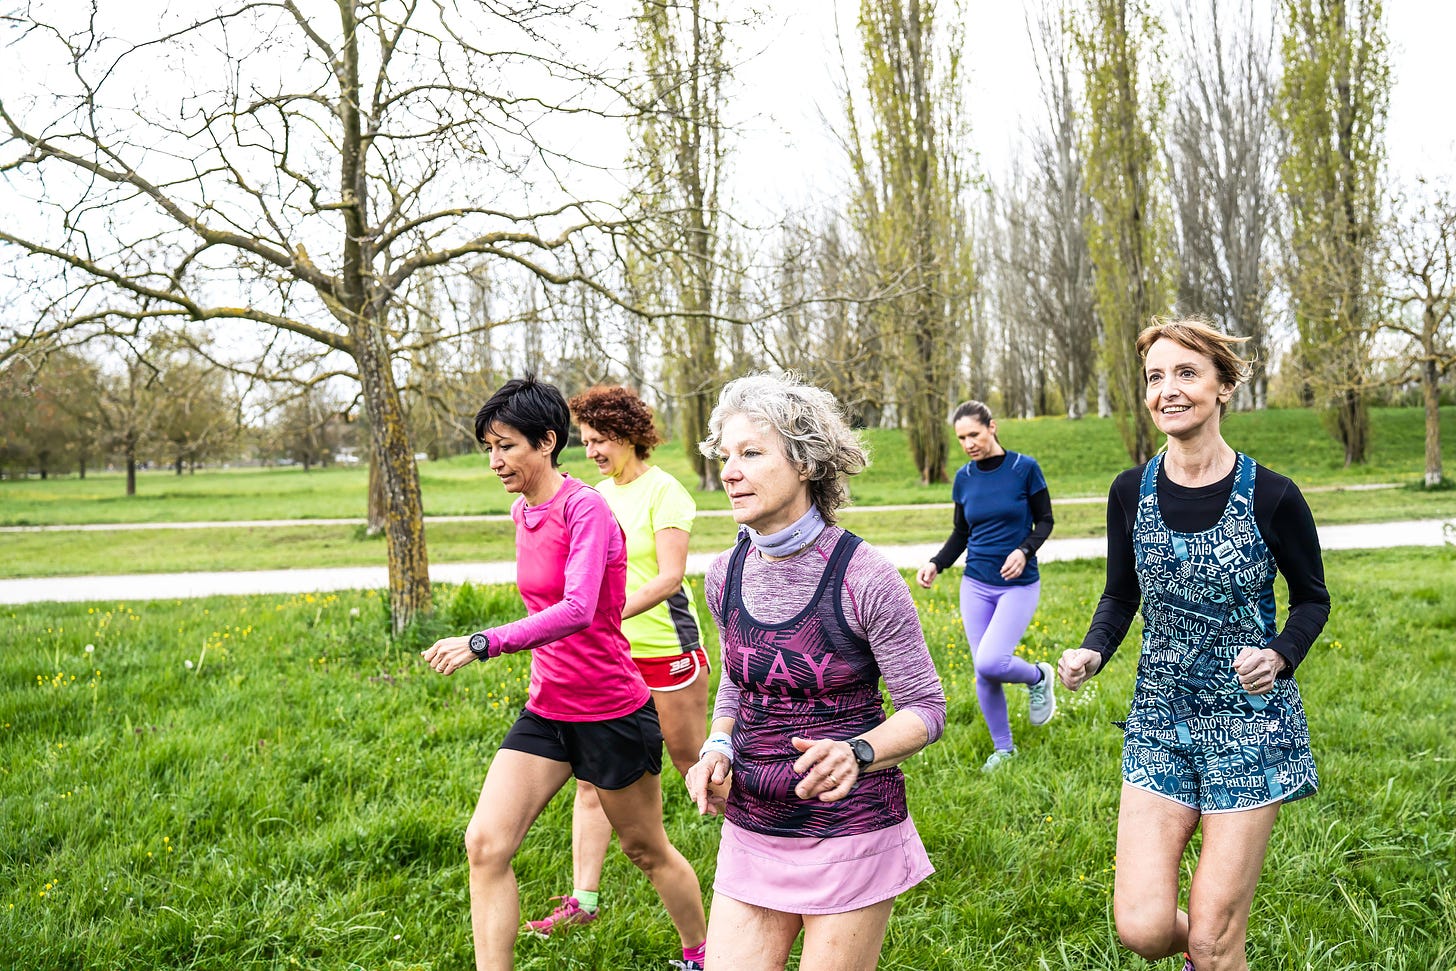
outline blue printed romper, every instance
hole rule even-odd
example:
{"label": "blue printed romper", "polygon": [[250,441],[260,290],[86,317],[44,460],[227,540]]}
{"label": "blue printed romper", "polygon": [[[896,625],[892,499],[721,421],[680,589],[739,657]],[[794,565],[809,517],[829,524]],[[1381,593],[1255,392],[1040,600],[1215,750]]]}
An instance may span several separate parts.
{"label": "blue printed romper", "polygon": [[1272,803],[1293,801],[1313,794],[1319,785],[1302,704],[1294,677],[1278,677],[1271,692],[1262,696],[1245,693],[1231,665],[1243,647],[1266,647],[1275,635],[1274,560],[1256,525],[1253,508],[1256,463],[1239,453],[1234,485],[1221,518],[1211,529],[1191,534],[1170,531],[1159,510],[1156,485],[1161,454],[1148,462],[1141,481],[1133,538],[1136,571],[1141,589],[1144,634],[1132,704],[1126,723],[1122,773],[1126,782],[1207,813],[1248,810]]}

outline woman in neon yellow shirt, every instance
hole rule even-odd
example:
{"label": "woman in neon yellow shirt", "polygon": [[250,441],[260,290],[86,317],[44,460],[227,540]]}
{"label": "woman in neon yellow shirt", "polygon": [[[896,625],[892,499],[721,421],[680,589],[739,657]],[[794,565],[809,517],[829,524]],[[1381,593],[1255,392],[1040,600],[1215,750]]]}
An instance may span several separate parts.
{"label": "woman in neon yellow shirt", "polygon": [[[595,387],[570,400],[587,453],[605,477],[598,487],[625,533],[627,553],[627,596],[621,627],[631,645],[632,657],[652,693],[670,758],[681,774],[695,764],[706,735],[709,669],[693,597],[683,584],[690,533],[697,509],[690,493],[670,474],[646,461],[660,440],[650,409],[633,390],[621,387]],[[531,931],[543,936],[569,926],[589,923],[597,917],[601,871],[613,832],[591,784],[578,782],[573,815],[573,889],[547,917],[527,923]]]}

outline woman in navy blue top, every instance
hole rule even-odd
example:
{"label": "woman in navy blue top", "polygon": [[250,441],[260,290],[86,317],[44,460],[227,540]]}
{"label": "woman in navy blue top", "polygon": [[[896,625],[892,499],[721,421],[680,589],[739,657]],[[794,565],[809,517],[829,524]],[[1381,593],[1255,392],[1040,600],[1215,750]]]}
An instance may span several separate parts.
{"label": "woman in navy blue top", "polygon": [[926,589],[965,552],[966,559],[960,599],[962,617],[975,668],[978,700],[994,746],[982,770],[992,771],[1015,754],[1004,688],[1009,682],[1028,686],[1030,724],[1044,726],[1055,712],[1054,671],[1046,662],[1033,665],[1013,653],[1038,606],[1040,587],[1036,553],[1053,528],[1051,501],[1041,469],[1033,457],[1004,449],[998,441],[995,422],[988,407],[975,400],[960,404],[951,418],[957,438],[970,461],[958,471],[953,482],[954,529],[940,552],[918,571],[917,582]]}

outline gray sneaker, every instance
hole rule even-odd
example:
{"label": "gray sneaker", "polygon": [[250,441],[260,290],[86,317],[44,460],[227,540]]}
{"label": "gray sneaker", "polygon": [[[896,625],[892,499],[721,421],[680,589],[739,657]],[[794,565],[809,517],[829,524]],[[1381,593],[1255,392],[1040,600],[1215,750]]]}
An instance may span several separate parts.
{"label": "gray sneaker", "polygon": [[1006,750],[997,749],[989,756],[983,766],[982,771],[986,773],[993,772],[1003,764],[1016,756],[1017,750],[1014,748]]}
{"label": "gray sneaker", "polygon": [[1039,683],[1028,686],[1029,698],[1029,719],[1032,726],[1040,727],[1048,723],[1054,715],[1056,708],[1054,681],[1056,676],[1055,671],[1048,662],[1039,662],[1036,666],[1042,673],[1043,677]]}

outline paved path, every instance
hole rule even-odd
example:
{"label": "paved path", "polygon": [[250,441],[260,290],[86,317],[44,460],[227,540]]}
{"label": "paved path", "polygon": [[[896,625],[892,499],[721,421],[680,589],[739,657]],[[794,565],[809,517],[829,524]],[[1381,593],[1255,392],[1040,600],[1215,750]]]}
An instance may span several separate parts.
{"label": "paved path", "polygon": [[[189,598],[223,594],[270,594],[387,587],[385,566],[316,569],[67,577],[0,580],[0,604],[58,601],[139,601],[151,599]],[[1320,527],[1321,545],[1326,549],[1440,546],[1446,542],[1445,520],[1423,520]],[[431,579],[438,582],[509,583],[515,580],[514,562],[431,564]],[[1106,550],[1104,537],[1077,539],[1050,539],[1042,548],[1038,557],[1043,562],[1105,557]],[[876,547],[901,568],[916,568],[941,548],[939,543]],[[702,575],[716,553],[690,554],[687,567],[689,574]]]}
{"label": "paved path", "polygon": [[[0,526],[0,533],[133,531],[326,526],[362,526],[367,521],[362,518],[320,518],[316,519],[279,519],[261,520],[70,524],[19,526]],[[847,507],[844,511],[850,515],[943,508],[950,509],[948,502],[932,503]],[[439,523],[506,522],[511,519],[508,513],[493,514],[424,516],[425,524]],[[1354,492],[1393,489],[1402,487],[1391,483],[1367,483],[1336,486],[1318,486],[1301,489],[1305,493],[1348,491]],[[1053,506],[1105,504],[1106,495],[1053,499]],[[733,512],[728,509],[700,509],[696,514],[701,517],[729,517]]]}

